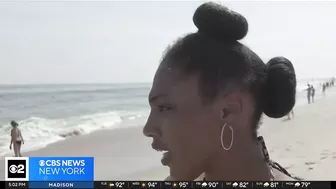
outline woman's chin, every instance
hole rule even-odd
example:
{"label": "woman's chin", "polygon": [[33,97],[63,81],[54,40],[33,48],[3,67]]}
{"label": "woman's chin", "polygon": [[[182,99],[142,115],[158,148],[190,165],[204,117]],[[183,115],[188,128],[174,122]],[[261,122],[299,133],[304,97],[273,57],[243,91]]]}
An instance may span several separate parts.
{"label": "woman's chin", "polygon": [[[182,181],[192,181],[198,178],[201,174],[197,174],[195,175],[191,173],[193,172],[190,172],[190,169],[186,169],[186,171],[181,170],[183,169],[179,169],[177,170],[173,168],[175,167],[171,165],[169,166],[170,170],[170,174],[169,178],[172,179]],[[180,166],[179,168],[181,168]]]}

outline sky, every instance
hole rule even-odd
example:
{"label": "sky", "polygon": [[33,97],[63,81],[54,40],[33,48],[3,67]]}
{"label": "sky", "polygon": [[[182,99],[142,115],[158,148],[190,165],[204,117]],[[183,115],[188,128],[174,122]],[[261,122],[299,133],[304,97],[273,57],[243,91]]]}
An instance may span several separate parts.
{"label": "sky", "polygon": [[[120,1],[31,1],[24,0],[18,1],[0,1],[0,84],[55,84],[78,83],[114,83],[151,82],[164,50],[170,44],[179,37],[197,30],[192,21],[194,10],[205,1],[168,1],[162,2],[145,1],[141,2],[135,1],[124,2]],[[245,16],[249,23],[249,32],[242,42],[259,55],[265,62],[276,56],[286,56],[294,65],[298,78],[336,76],[336,26],[334,22],[336,15],[336,2],[268,2],[264,1],[242,2],[225,1],[220,3]]]}

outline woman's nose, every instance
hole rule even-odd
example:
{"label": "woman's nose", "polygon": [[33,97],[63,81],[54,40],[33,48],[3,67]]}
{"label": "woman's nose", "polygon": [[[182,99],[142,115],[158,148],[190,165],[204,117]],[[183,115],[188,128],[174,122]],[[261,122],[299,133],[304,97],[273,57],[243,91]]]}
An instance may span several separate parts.
{"label": "woman's nose", "polygon": [[155,123],[153,116],[149,115],[149,116],[145,125],[143,129],[143,134],[148,137],[159,137],[160,135],[160,131],[159,124],[157,123]]}

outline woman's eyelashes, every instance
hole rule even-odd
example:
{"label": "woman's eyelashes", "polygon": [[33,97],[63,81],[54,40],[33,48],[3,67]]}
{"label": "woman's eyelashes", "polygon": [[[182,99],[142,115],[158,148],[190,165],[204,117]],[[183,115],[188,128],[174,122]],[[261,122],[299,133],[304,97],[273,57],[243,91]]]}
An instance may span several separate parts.
{"label": "woman's eyelashes", "polygon": [[172,109],[172,107],[167,105],[159,105],[158,107],[157,105],[159,112],[163,112],[168,111]]}

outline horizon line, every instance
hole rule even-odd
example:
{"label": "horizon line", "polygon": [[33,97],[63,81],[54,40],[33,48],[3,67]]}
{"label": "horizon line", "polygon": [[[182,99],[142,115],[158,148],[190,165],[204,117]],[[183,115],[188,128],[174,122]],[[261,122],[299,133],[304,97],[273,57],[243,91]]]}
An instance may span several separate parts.
{"label": "horizon line", "polygon": [[[21,86],[38,85],[106,85],[111,84],[111,85],[130,84],[149,84],[153,82],[152,81],[140,82],[133,81],[135,82],[95,82],[91,83],[87,82],[69,83],[17,83],[13,84],[9,83],[0,83],[0,86]],[[297,80],[307,80],[324,79],[330,79],[335,78],[334,76],[330,76],[328,77],[307,77],[297,78]]]}
{"label": "horizon line", "polygon": [[77,82],[79,83],[20,83],[14,84],[4,83],[0,83],[0,86],[14,86],[33,85],[107,85],[112,84],[110,85],[127,84],[149,84],[153,82],[99,82],[101,83],[97,82],[93,83]]}

